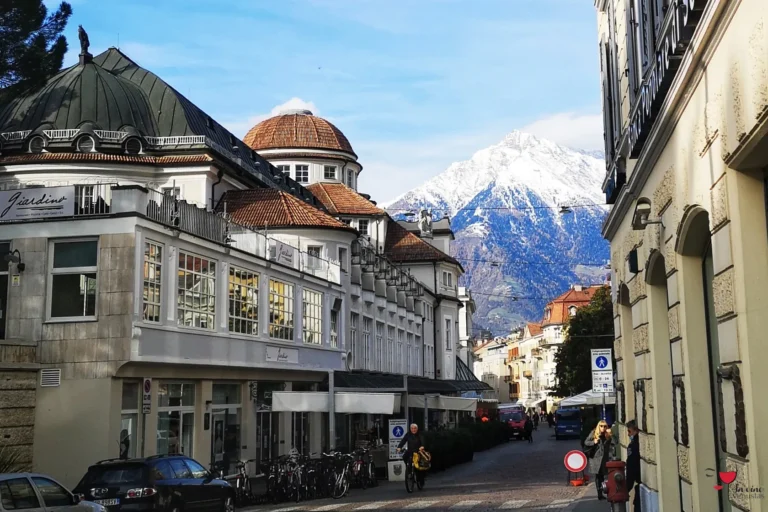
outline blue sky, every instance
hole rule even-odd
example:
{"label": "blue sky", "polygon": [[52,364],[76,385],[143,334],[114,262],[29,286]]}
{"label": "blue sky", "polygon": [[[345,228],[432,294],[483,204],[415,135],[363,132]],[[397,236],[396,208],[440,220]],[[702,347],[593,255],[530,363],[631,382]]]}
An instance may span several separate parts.
{"label": "blue sky", "polygon": [[470,158],[474,152],[495,143],[513,129],[523,129],[567,145],[589,149],[602,149],[596,14],[590,0],[237,0],[72,0],[74,12],[66,33],[71,47],[64,64],[76,63],[78,23],[88,31],[92,54],[116,45],[141,65],[152,70],[240,137],[255,123],[279,111],[280,106],[307,107],[333,122],[348,136],[364,167],[359,188],[383,203],[444,170],[452,162]]}

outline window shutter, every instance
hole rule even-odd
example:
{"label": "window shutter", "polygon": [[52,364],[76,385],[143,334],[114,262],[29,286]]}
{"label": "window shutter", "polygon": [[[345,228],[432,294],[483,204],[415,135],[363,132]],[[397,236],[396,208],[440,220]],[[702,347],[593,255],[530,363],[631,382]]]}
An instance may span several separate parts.
{"label": "window shutter", "polygon": [[653,62],[654,51],[653,44],[653,22],[651,12],[650,0],[639,0],[641,4],[641,10],[639,18],[641,36],[642,40],[641,46],[642,50],[642,65],[643,75],[644,75]]}
{"label": "window shutter", "polygon": [[660,37],[661,31],[663,25],[665,10],[665,5],[664,7],[665,0],[653,0],[653,7],[654,29],[654,40],[658,41]]}
{"label": "window shutter", "polygon": [[614,143],[620,139],[621,117],[621,110],[619,86],[618,65],[618,47],[614,40],[609,43],[610,59],[609,69],[610,73],[609,77],[611,82],[611,94],[612,116],[613,139]]}
{"label": "window shutter", "polygon": [[635,38],[635,29],[636,23],[634,9],[633,5],[629,1],[626,11],[627,23],[626,36],[627,70],[629,82],[630,105],[634,105],[639,85],[636,59],[637,49]]}
{"label": "window shutter", "polygon": [[604,135],[606,162],[608,163],[612,158],[613,136],[611,108],[612,108],[610,90],[610,84],[608,78],[608,69],[606,55],[606,45],[601,41],[599,46],[600,52],[600,64],[601,72],[603,112]]}

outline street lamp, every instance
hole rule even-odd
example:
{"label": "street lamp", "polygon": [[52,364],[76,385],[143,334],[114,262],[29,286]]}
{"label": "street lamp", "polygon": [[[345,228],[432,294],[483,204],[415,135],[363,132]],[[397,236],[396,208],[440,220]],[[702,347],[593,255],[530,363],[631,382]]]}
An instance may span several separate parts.
{"label": "street lamp", "polygon": [[23,272],[25,269],[25,265],[22,261],[20,252],[17,248],[13,250],[4,255],[4,260],[6,264],[15,263],[17,264],[17,268],[19,272]]}

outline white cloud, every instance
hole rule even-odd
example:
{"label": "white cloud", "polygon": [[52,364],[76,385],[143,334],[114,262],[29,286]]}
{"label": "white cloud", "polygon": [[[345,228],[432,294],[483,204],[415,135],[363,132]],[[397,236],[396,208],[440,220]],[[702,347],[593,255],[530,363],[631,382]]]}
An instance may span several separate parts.
{"label": "white cloud", "polygon": [[578,114],[570,112],[556,114],[539,119],[521,128],[521,131],[545,138],[557,143],[577,149],[590,150],[604,150],[603,133],[603,119],[601,114]]}
{"label": "white cloud", "polygon": [[274,107],[268,114],[260,114],[251,116],[246,119],[224,122],[223,125],[238,137],[242,137],[254,126],[264,120],[277,115],[286,110],[302,109],[311,111],[315,116],[320,114],[315,104],[311,101],[306,101],[297,97],[293,97],[287,101]]}
{"label": "white cloud", "polygon": [[373,199],[383,204],[391,202],[395,198],[445,170],[451,163],[468,159],[478,150],[499,142],[506,132],[506,128],[495,127],[479,132],[450,134],[419,139],[351,141],[364,168],[360,178],[360,190],[372,195]]}

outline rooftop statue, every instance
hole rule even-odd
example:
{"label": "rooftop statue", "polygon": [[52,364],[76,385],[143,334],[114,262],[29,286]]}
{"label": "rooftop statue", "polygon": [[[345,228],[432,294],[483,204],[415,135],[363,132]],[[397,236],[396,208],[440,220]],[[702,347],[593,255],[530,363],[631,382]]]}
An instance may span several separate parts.
{"label": "rooftop statue", "polygon": [[88,36],[86,32],[81,25],[79,25],[78,32],[79,39],[81,48],[81,55],[88,54],[88,51],[90,44]]}
{"label": "rooftop statue", "polygon": [[421,208],[419,212],[419,220],[418,222],[422,237],[423,236],[432,236],[432,215],[425,208]]}

